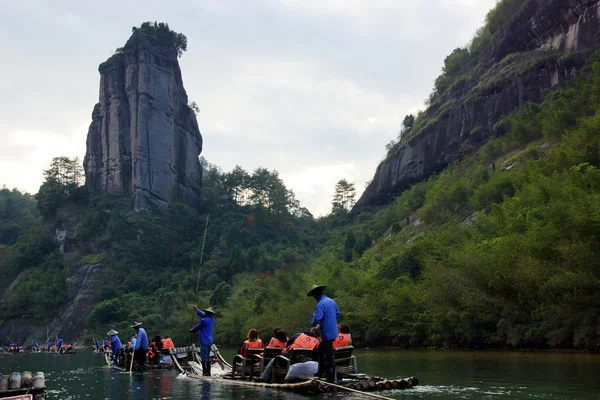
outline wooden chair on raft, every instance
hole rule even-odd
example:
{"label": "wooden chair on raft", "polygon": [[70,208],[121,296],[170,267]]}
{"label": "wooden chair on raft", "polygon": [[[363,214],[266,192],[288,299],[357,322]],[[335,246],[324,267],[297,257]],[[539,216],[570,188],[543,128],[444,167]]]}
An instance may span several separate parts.
{"label": "wooden chair on raft", "polygon": [[292,348],[289,353],[288,358],[282,355],[276,356],[272,370],[272,378],[271,382],[275,383],[279,382],[283,380],[287,374],[291,364],[295,361],[297,357],[302,356],[309,358],[312,357],[313,349],[309,348]]}
{"label": "wooden chair on raft", "polygon": [[244,357],[238,354],[234,357],[232,365],[232,378],[240,378],[242,379],[251,378],[252,374],[252,368],[254,360],[253,357],[257,355],[264,351],[264,348],[259,349],[257,348],[248,348],[247,351],[247,355],[248,356]]}
{"label": "wooden chair on raft", "polygon": [[334,348],[334,358],[336,369],[335,380],[338,381],[338,375],[342,376],[352,374],[358,374],[357,362],[356,357],[352,355],[353,351],[353,346],[344,346],[342,347]]}
{"label": "wooden chair on raft", "polygon": [[270,361],[274,358],[282,354],[283,348],[277,347],[266,347],[263,354],[253,355],[251,375],[254,376],[260,376]]}

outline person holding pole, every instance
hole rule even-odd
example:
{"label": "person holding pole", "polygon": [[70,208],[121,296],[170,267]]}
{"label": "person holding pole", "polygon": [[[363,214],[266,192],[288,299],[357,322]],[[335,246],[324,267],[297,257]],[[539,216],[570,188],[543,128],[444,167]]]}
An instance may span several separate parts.
{"label": "person holding pole", "polygon": [[142,323],[138,322],[134,322],[134,324],[130,327],[136,330],[137,336],[134,347],[134,355],[136,363],[140,366],[144,366],[146,361],[146,355],[148,348],[148,340],[146,332],[144,328],[141,328]]}
{"label": "person holding pole", "polygon": [[306,296],[314,297],[317,302],[312,321],[312,326],[320,328],[321,336],[321,341],[318,347],[319,361],[319,370],[317,375],[321,375],[325,370],[327,382],[333,383],[335,376],[335,365],[333,347],[334,340],[338,338],[338,328],[337,321],[340,317],[340,311],[335,301],[322,294],[327,287],[324,285],[314,285]]}
{"label": "person holding pole", "polygon": [[201,321],[189,331],[192,333],[199,331],[200,343],[200,353],[203,371],[203,376],[211,376],[211,370],[210,351],[213,341],[214,319],[213,320],[214,311],[212,307],[202,310],[198,309],[196,305],[194,305],[197,315],[201,317]]}

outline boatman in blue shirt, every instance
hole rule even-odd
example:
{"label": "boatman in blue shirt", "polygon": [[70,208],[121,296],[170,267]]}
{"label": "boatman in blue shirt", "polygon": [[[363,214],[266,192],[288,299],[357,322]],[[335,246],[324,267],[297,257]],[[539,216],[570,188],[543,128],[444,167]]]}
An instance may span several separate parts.
{"label": "boatman in blue shirt", "polygon": [[118,332],[112,328],[107,334],[107,336],[110,336],[110,340],[111,344],[113,361],[115,365],[121,365],[121,357],[123,350],[122,345],[118,336]]}
{"label": "boatman in blue shirt", "polygon": [[211,371],[210,350],[213,343],[213,336],[214,322],[213,315],[215,314],[211,306],[204,310],[199,310],[196,305],[193,306],[197,312],[197,315],[201,317],[201,321],[191,329],[192,334],[199,331],[201,354],[201,359],[203,371],[203,376],[211,376]]}
{"label": "boatman in blue shirt", "polygon": [[49,340],[47,346],[47,350],[49,353],[53,344],[53,341],[51,340]]}
{"label": "boatman in blue shirt", "polygon": [[62,336],[61,338],[60,336],[56,343],[56,352],[59,353],[60,353],[63,342]]}
{"label": "boatman in blue shirt", "polygon": [[147,350],[148,350],[148,340],[146,332],[144,328],[141,328],[142,323],[138,322],[134,322],[134,324],[130,327],[136,329],[137,337],[134,348],[134,358],[136,362],[140,366],[145,366]]}
{"label": "boatman in blue shirt", "polygon": [[321,341],[318,348],[319,358],[319,370],[317,375],[321,375],[324,370],[326,373],[326,380],[330,383],[334,383],[335,373],[335,365],[333,349],[333,342],[338,336],[338,328],[337,321],[340,317],[340,311],[335,301],[322,294],[327,287],[324,285],[313,285],[312,289],[308,292],[307,296],[315,298],[317,302],[315,311],[313,315],[312,326],[320,328],[321,336]]}

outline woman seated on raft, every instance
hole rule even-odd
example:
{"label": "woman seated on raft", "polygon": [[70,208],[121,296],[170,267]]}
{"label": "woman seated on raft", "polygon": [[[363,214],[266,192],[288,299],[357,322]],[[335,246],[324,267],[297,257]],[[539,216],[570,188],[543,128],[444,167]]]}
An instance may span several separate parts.
{"label": "woman seated on raft", "polygon": [[243,357],[247,357],[247,352],[249,348],[264,349],[264,344],[259,337],[259,332],[253,328],[249,330],[247,335],[247,339],[238,353],[240,355]]}
{"label": "woman seated on raft", "polygon": [[286,347],[286,343],[288,340],[287,336],[285,332],[285,331],[280,328],[276,328],[274,331],[274,335],[271,339],[268,344],[268,347],[284,348]]}

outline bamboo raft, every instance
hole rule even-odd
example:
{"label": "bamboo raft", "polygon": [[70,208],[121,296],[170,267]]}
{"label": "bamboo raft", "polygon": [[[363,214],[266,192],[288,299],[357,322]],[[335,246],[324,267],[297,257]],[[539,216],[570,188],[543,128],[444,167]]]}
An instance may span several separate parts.
{"label": "bamboo raft", "polygon": [[401,379],[390,380],[380,377],[374,377],[363,374],[338,374],[342,380],[339,385],[332,385],[322,380],[315,378],[293,383],[278,383],[256,382],[248,380],[239,379],[232,374],[232,366],[222,357],[217,348],[213,345],[211,352],[212,368],[211,372],[213,376],[202,376],[202,368],[199,364],[199,358],[197,353],[197,349],[192,349],[188,357],[197,361],[188,360],[184,373],[190,378],[212,382],[216,382],[251,387],[264,388],[309,394],[331,393],[335,390],[334,386],[343,389],[354,391],[366,392],[390,390],[399,390],[408,389],[418,385],[419,381],[417,377],[412,377]]}
{"label": "bamboo raft", "polygon": [[9,375],[0,376],[0,399],[8,397],[30,395],[33,400],[44,400],[46,392],[45,377],[44,372],[38,372],[34,375],[28,371],[22,372],[24,373],[15,372]]}

